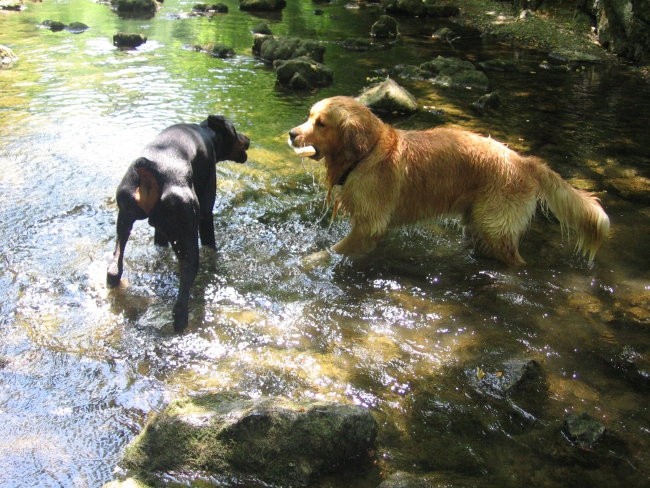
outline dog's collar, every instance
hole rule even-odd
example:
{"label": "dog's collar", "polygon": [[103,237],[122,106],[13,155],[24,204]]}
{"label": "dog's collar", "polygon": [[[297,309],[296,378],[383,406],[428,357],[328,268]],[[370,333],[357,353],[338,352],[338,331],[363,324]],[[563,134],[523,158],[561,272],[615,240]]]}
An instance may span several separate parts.
{"label": "dog's collar", "polygon": [[361,161],[361,159],[359,159],[350,166],[339,178],[336,183],[336,185],[343,186],[345,183],[347,179],[352,172],[358,165]]}
{"label": "dog's collar", "polygon": [[343,186],[347,180],[350,175],[356,168],[361,162],[365,158],[372,153],[377,145],[377,141],[374,146],[367,152],[365,156],[352,163],[348,169],[340,176],[335,185]]}

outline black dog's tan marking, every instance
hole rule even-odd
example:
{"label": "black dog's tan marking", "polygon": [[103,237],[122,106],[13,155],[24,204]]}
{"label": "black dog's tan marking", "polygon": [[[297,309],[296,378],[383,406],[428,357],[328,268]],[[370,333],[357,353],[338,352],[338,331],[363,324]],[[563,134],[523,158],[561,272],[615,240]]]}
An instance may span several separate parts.
{"label": "black dog's tan marking", "polygon": [[160,199],[160,188],[152,172],[144,168],[138,168],[137,171],[139,178],[139,184],[134,193],[134,199],[137,205],[148,215],[149,215]]}
{"label": "black dog's tan marking", "polygon": [[189,293],[198,270],[199,258],[198,239],[203,246],[215,247],[214,223],[212,214],[216,192],[216,162],[227,160],[245,163],[250,142],[247,136],[237,133],[233,125],[222,116],[210,116],[200,124],[176,124],[164,130],[144,148],[143,155],[131,164],[117,189],[116,198],[119,210],[117,220],[117,239],[112,261],[107,270],[107,284],[112,287],[119,284],[123,271],[124,250],[134,222],[146,218],[155,229],[154,242],[163,246],[170,243],[179,260],[180,270],[180,282],[178,295],[174,308],[174,329],[181,332],[187,325]]}

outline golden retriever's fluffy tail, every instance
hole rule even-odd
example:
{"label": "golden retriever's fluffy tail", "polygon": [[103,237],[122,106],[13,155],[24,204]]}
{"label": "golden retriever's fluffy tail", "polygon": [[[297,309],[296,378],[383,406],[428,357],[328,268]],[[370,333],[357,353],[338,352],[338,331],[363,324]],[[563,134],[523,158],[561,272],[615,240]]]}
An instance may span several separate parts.
{"label": "golden retriever's fluffy tail", "polygon": [[563,232],[574,233],[576,240],[576,248],[592,262],[601,243],[608,237],[610,225],[609,219],[599,202],[598,198],[587,192],[574,188],[538,158],[527,158],[533,161],[541,191],[540,199],[551,211],[561,223]]}

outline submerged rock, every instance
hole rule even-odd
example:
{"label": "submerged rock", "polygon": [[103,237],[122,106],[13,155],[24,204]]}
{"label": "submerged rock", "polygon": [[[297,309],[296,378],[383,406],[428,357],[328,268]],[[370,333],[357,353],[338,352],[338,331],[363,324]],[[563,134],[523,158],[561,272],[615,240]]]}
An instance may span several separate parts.
{"label": "submerged rock", "polygon": [[137,33],[127,33],[119,32],[113,36],[113,45],[120,48],[134,48],[146,43],[147,38],[141,34]]}
{"label": "submerged rock", "polygon": [[89,28],[86,24],[79,22],[72,22],[65,27],[66,30],[74,34],[79,34],[85,32]]}
{"label": "submerged rock", "polygon": [[481,68],[487,71],[507,72],[516,70],[517,66],[516,62],[512,60],[508,59],[499,59],[497,58],[484,61],[478,63]]}
{"label": "submerged rock", "polygon": [[65,24],[62,22],[48,19],[40,23],[41,26],[50,30],[53,32],[57,32],[61,31],[65,29]]}
{"label": "submerged rock", "polygon": [[392,79],[388,79],[369,88],[356,98],[362,103],[377,112],[408,114],[416,112],[418,109],[417,101],[414,96]]}
{"label": "submerged rock", "polygon": [[467,371],[470,383],[477,392],[500,401],[504,401],[508,405],[516,404],[518,408],[514,411],[528,420],[534,420],[528,414],[539,415],[543,410],[548,398],[548,379],[540,363],[532,359],[523,359],[515,358],[484,368],[480,367]]}
{"label": "submerged rock", "polygon": [[593,447],[602,437],[605,431],[605,426],[587,414],[568,414],[563,423],[562,431],[570,440],[577,443],[582,447]]}
{"label": "submerged rock", "polygon": [[646,391],[650,390],[650,359],[635,350],[634,346],[628,345],[609,345],[608,347],[604,347],[603,350],[596,353],[613,372],[625,379],[639,391]]}
{"label": "submerged rock", "polygon": [[305,90],[320,87],[329,86],[333,81],[333,73],[330,68],[306,56],[285,60],[277,60],[274,64],[278,82],[283,86],[295,90]]}
{"label": "submerged rock", "polygon": [[234,476],[253,477],[261,482],[285,486],[307,486],[321,475],[350,465],[363,466],[369,461],[377,433],[377,423],[369,412],[361,407],[327,402],[314,402],[304,403],[270,398],[250,399],[238,394],[217,393],[182,399],[173,402],[149,421],[144,430],[127,449],[122,464],[134,477],[155,485],[170,473],[201,473],[205,476]]}
{"label": "submerged rock", "polygon": [[470,62],[458,58],[438,56],[435,60],[423,63],[418,67],[429,75],[428,76],[434,84],[447,87],[473,89],[487,91],[489,87],[489,81],[486,75],[481,71],[477,70],[475,66]]}
{"label": "submerged rock", "polygon": [[352,51],[369,51],[373,46],[371,41],[365,38],[349,38],[342,41],[341,45],[346,49]]}
{"label": "submerged rock", "polygon": [[477,101],[473,102],[471,106],[477,113],[482,114],[486,112],[486,110],[491,109],[497,108],[500,106],[501,102],[499,94],[495,91],[481,96]]}
{"label": "submerged rock", "polygon": [[216,4],[210,4],[212,5],[204,4],[195,4],[192,8],[192,12],[199,14],[222,13],[228,13],[229,9],[228,6],[222,3],[218,3]]}
{"label": "submerged rock", "polygon": [[235,56],[235,52],[233,48],[225,45],[219,44],[207,44],[205,45],[200,45],[194,46],[194,49],[208,54],[214,57],[223,59],[230,58]]}
{"label": "submerged rock", "polygon": [[381,39],[386,39],[393,38],[397,37],[399,33],[398,28],[398,24],[396,20],[392,17],[387,15],[382,15],[371,27],[371,36]]}

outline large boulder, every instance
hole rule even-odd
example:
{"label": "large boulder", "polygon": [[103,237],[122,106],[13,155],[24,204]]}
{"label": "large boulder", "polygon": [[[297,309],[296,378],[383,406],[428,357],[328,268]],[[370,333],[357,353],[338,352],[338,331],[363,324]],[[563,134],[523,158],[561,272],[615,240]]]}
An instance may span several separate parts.
{"label": "large boulder", "polygon": [[129,446],[121,463],[131,476],[159,487],[171,473],[196,473],[198,477],[224,477],[250,480],[253,487],[259,482],[282,486],[307,486],[321,475],[352,465],[362,467],[369,461],[377,433],[377,423],[367,410],[356,406],[327,402],[296,402],[271,398],[250,399],[238,394],[218,393],[176,400],[150,420],[143,431]]}
{"label": "large boulder", "polygon": [[307,90],[330,85],[333,81],[333,73],[330,68],[306,56],[285,60],[279,60],[275,61],[274,66],[279,84],[287,88],[295,90]]}
{"label": "large boulder", "polygon": [[393,80],[389,78],[383,82],[377,84],[369,88],[357,97],[357,100],[370,108],[376,112],[408,114],[418,111],[418,105],[414,96]]}

